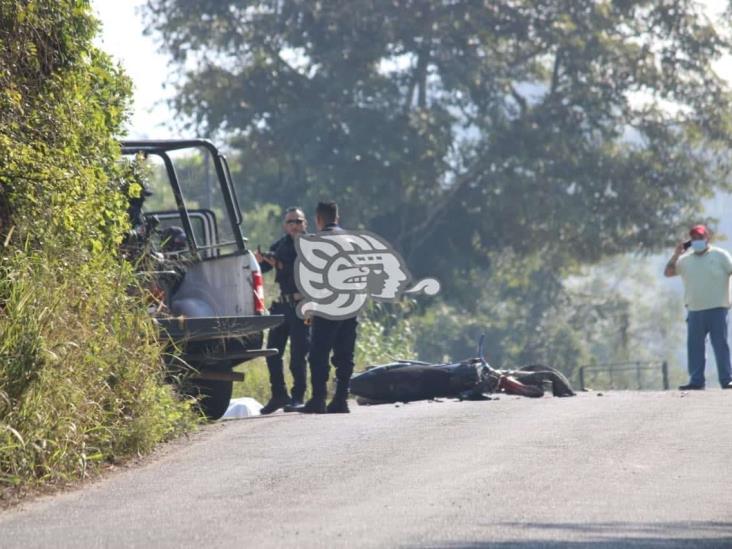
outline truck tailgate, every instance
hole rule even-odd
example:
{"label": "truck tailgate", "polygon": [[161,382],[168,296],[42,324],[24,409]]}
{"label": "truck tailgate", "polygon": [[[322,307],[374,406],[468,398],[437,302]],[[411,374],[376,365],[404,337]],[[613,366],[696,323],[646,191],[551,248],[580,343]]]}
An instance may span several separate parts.
{"label": "truck tailgate", "polygon": [[177,342],[187,342],[244,337],[281,324],[284,319],[284,315],[263,315],[256,316],[201,317],[193,318],[180,317],[158,318],[154,319],[166,335]]}

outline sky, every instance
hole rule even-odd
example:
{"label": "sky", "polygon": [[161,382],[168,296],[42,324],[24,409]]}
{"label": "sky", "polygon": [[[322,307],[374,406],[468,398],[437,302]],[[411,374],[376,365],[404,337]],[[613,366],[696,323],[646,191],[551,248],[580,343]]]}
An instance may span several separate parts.
{"label": "sky", "polygon": [[91,0],[93,10],[102,23],[102,30],[95,43],[123,66],[129,77],[133,80],[134,92],[132,116],[128,126],[128,138],[155,138],[159,139],[176,137],[176,133],[167,127],[173,116],[164,101],[172,96],[172,88],[164,86],[170,72],[168,65],[168,57],[158,52],[158,48],[153,38],[143,35],[143,24],[139,9],[145,0]]}

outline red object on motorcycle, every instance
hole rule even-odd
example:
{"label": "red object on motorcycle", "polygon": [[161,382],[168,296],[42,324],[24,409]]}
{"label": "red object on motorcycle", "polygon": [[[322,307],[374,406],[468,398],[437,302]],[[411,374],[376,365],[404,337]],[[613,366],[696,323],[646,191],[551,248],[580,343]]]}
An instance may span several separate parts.
{"label": "red object on motorcycle", "polygon": [[503,391],[507,394],[519,395],[534,398],[539,398],[543,396],[543,390],[536,386],[527,385],[519,381],[513,377],[504,375],[500,378],[498,389]]}

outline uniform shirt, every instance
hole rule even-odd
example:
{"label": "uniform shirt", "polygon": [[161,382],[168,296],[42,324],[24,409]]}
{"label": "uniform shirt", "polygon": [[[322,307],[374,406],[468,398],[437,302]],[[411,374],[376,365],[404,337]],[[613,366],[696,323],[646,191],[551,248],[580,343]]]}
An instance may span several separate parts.
{"label": "uniform shirt", "polygon": [[698,311],[721,307],[730,308],[730,293],[729,280],[732,273],[732,258],[728,252],[720,248],[709,246],[708,251],[700,256],[694,253],[688,253],[679,258],[676,264],[676,271],[682,278],[685,290],[685,303],[689,311]]}
{"label": "uniform shirt", "polygon": [[[280,286],[281,294],[291,294],[299,292],[295,283],[294,270],[294,266],[297,256],[294,241],[290,235],[285,235],[270,246],[269,250],[274,253],[275,259],[282,264],[282,268],[276,270],[275,282]],[[273,267],[267,262],[263,261],[260,266],[263,273],[270,271]]]}

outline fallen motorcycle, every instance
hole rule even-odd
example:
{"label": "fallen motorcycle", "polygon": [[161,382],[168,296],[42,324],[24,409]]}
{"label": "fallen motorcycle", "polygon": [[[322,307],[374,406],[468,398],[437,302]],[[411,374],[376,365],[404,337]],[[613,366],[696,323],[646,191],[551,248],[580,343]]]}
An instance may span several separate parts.
{"label": "fallen motorcycle", "polygon": [[484,337],[481,337],[478,349],[478,356],[455,363],[445,364],[435,364],[410,360],[401,360],[388,364],[375,366],[354,376],[351,381],[351,393],[359,397],[358,402],[365,404],[404,402],[442,398],[458,398],[462,400],[490,400],[490,394],[501,393],[537,398],[544,396],[544,384],[551,385],[552,394],[557,397],[575,396],[567,377],[554,368],[543,365],[532,365],[513,370],[498,370],[491,367],[483,357]]}

